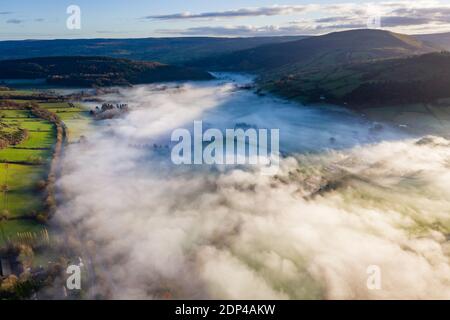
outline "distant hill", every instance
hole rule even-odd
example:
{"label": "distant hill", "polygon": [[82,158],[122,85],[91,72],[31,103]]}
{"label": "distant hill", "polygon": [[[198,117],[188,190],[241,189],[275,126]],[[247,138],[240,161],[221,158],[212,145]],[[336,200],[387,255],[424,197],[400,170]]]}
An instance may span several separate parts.
{"label": "distant hill", "polygon": [[432,102],[444,98],[450,98],[450,53],[444,52],[436,52],[428,54],[403,58],[380,60],[369,62],[348,64],[314,70],[310,69],[276,78],[269,76],[260,79],[261,86],[267,90],[286,97],[312,102],[329,102],[348,105],[357,108],[367,106],[382,106],[388,104],[404,104],[420,102]]}
{"label": "distant hill", "polygon": [[246,50],[239,51],[217,57],[212,57],[193,62],[191,65],[214,70],[225,70],[259,72],[276,69],[285,66],[289,69],[312,67],[320,67],[337,64],[358,62],[427,53],[439,50],[438,48],[412,37],[381,30],[350,30],[352,31],[336,32],[321,36],[312,37],[300,40],[276,44],[270,44]]}
{"label": "distant hill", "polygon": [[415,38],[421,41],[429,43],[433,45],[433,46],[437,46],[445,50],[450,50],[450,33],[435,33],[437,34],[432,34],[414,35]]}
{"label": "distant hill", "polygon": [[287,36],[285,37],[269,37],[235,38],[192,37],[178,38],[152,38],[130,39],[87,39],[65,40],[35,40],[13,41],[0,41],[0,60],[53,56],[105,56],[145,61],[157,61],[170,64],[180,64],[187,61],[247,49],[270,43],[274,44],[301,39],[305,36]]}
{"label": "distant hill", "polygon": [[57,85],[72,86],[102,86],[125,85],[169,81],[190,80],[206,80],[214,78],[209,73],[198,69],[168,65],[155,62],[147,62],[133,61],[125,59],[118,59],[106,57],[50,57],[0,61],[0,79],[46,79],[48,83]]}

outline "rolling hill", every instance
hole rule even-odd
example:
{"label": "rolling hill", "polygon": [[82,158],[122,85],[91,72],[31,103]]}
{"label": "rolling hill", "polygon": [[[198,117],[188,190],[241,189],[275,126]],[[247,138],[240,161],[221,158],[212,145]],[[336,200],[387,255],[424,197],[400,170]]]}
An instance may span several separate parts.
{"label": "rolling hill", "polygon": [[[112,55],[130,55],[139,57],[164,55],[166,60],[183,60],[186,67],[171,66],[155,62],[140,62],[116,58],[79,56],[75,57],[53,57],[0,61],[0,78],[46,78],[49,83],[73,86],[98,86],[121,85],[177,80],[196,80],[211,79],[211,75],[205,70],[252,72],[258,75],[258,83],[262,88],[285,97],[309,101],[323,101],[350,104],[373,104],[426,101],[447,96],[449,77],[448,64],[449,56],[445,53],[434,53],[442,50],[440,45],[411,36],[380,30],[353,30],[300,39],[287,37],[235,39],[198,38],[100,40],[66,40],[21,42],[23,46],[28,44],[41,46],[45,43],[50,44],[49,48],[55,48],[54,43],[67,44],[77,52],[108,52]],[[42,48],[26,53],[31,55],[41,52]],[[151,48],[149,52],[145,52],[147,45]],[[244,47],[251,49],[237,50]]]}
{"label": "rolling hill", "polygon": [[46,79],[48,83],[56,85],[73,86],[101,86],[124,85],[170,81],[193,80],[208,80],[213,78],[208,72],[193,68],[168,65],[155,62],[147,62],[133,61],[125,59],[118,59],[106,57],[50,57],[0,61],[0,79]]}
{"label": "rolling hill", "polygon": [[403,58],[389,59],[341,65],[320,69],[309,69],[290,74],[276,79],[270,75],[260,78],[259,82],[262,87],[271,92],[293,99],[297,99],[309,102],[328,102],[348,105],[354,108],[413,103],[422,102],[427,103],[450,97],[450,52],[437,52],[422,55]]}
{"label": "rolling hill", "polygon": [[364,104],[371,105],[387,103],[405,103],[430,100],[448,96],[446,90],[450,91],[449,81],[450,71],[447,67],[449,56],[444,53],[435,53],[442,51],[441,47],[419,40],[414,37],[381,30],[351,30],[277,44],[271,44],[210,58],[193,61],[190,65],[210,70],[243,71],[258,74],[257,81],[260,87],[274,93],[290,98],[313,102],[324,101],[343,104]]}
{"label": "rolling hill", "polygon": [[445,50],[450,50],[450,33],[438,33],[434,34],[430,34],[414,35],[415,38],[421,41],[426,42],[434,46],[436,46],[440,47]]}
{"label": "rolling hill", "polygon": [[251,48],[270,43],[276,44],[306,38],[303,36],[288,36],[284,37],[269,37],[235,38],[194,37],[174,38],[104,39],[47,40],[4,41],[0,41],[0,60],[15,59],[22,59],[36,57],[59,56],[104,56],[145,61],[157,61],[170,64],[179,64],[194,59],[198,59]]}
{"label": "rolling hill", "polygon": [[420,54],[436,51],[438,48],[410,36],[379,30],[350,30],[352,31],[336,32],[321,36],[312,37],[300,40],[277,44],[269,44],[246,50],[239,51],[217,57],[212,57],[192,62],[190,65],[215,70],[220,70],[258,72],[264,72],[285,66],[289,68],[315,68],[337,64],[350,63]]}

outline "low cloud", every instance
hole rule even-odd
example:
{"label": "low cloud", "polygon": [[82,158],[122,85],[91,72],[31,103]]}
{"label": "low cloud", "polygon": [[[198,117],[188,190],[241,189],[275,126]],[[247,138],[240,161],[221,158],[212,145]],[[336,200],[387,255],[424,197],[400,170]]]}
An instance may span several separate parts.
{"label": "low cloud", "polygon": [[195,27],[184,29],[162,29],[156,30],[157,33],[166,34],[177,34],[194,36],[197,35],[222,36],[269,36],[292,35],[298,35],[312,31],[307,29],[296,26],[284,26],[282,27],[274,25],[264,26],[253,26],[245,25],[243,26],[228,26]]}
{"label": "low cloud", "polygon": [[[251,169],[212,170],[208,168],[174,167],[163,149],[132,147],[136,139],[151,144],[153,138],[170,135],[171,129],[208,116],[207,123],[230,120],[229,129],[238,121],[255,124],[275,125],[282,129],[281,144],[286,143],[286,132],[296,147],[306,144],[317,146],[321,140],[326,144],[331,134],[344,143],[371,136],[367,122],[345,124],[348,115],[303,107],[268,97],[260,99],[249,92],[236,92],[232,86],[223,84],[178,84],[170,86],[138,86],[102,96],[109,101],[127,101],[132,111],[125,117],[97,125],[93,133],[86,133],[87,143],[69,145],[64,162],[64,171],[58,183],[67,201],[55,217],[66,221],[79,234],[91,253],[96,272],[95,294],[118,299],[156,299],[168,296],[177,299],[413,299],[450,298],[449,231],[450,197],[448,161],[450,154],[450,141],[441,138],[407,139],[395,134],[396,141],[373,142],[333,151],[298,155],[293,153],[282,161],[278,177],[263,176]],[[372,265],[381,267],[382,290],[367,290],[367,268]]]}
{"label": "low cloud", "polygon": [[431,22],[428,18],[401,16],[388,16],[386,17],[381,17],[380,21],[383,27],[389,27],[408,26],[415,26],[428,24]]}
{"label": "low cloud", "polygon": [[16,19],[9,19],[5,22],[8,24],[20,24],[24,22],[24,20]]}
{"label": "low cloud", "polygon": [[440,7],[428,8],[403,8],[397,9],[392,12],[392,16],[387,16],[390,17],[399,19],[400,18],[414,20],[418,21],[417,25],[418,24],[433,23],[450,23],[450,6],[438,6]]}
{"label": "low cloud", "polygon": [[148,16],[144,19],[163,20],[173,20],[196,19],[226,18],[246,17],[265,16],[288,15],[290,14],[301,13],[307,10],[308,6],[299,5],[293,6],[294,5],[289,6],[284,6],[261,7],[257,8],[244,8],[233,10],[213,12],[197,13],[198,14],[188,12],[184,13],[180,13],[164,15]]}
{"label": "low cloud", "polygon": [[[318,29],[350,29],[363,28],[367,27],[367,19],[356,19],[353,17],[343,16],[345,17],[336,17],[324,18],[315,20],[316,25]],[[403,16],[380,16],[380,21],[381,27],[387,28],[391,27],[412,26],[416,26],[429,24],[431,21],[427,18]]]}
{"label": "low cloud", "polygon": [[315,22],[320,24],[323,23],[333,23],[345,21],[350,21],[355,19],[350,17],[344,17],[340,16],[338,17],[329,17],[317,19],[316,18]]}
{"label": "low cloud", "polygon": [[165,29],[156,31],[162,34],[201,35],[232,36],[282,35],[305,34],[316,34],[349,29],[367,28],[369,17],[379,16],[381,23],[381,27],[391,29],[398,32],[407,32],[422,29],[450,30],[450,5],[444,5],[439,2],[428,2],[420,1],[413,3],[403,1],[391,2],[367,3],[362,4],[350,3],[314,5],[282,6],[251,8],[247,8],[217,12],[195,13],[180,13],[145,17],[149,19],[157,20],[210,19],[219,18],[223,19],[241,17],[273,16],[277,15],[300,14],[307,12],[314,12],[323,16],[319,18],[312,18],[305,16],[295,22],[282,23],[276,26],[270,25],[255,25],[251,26],[241,25],[193,26],[182,30],[178,29]]}

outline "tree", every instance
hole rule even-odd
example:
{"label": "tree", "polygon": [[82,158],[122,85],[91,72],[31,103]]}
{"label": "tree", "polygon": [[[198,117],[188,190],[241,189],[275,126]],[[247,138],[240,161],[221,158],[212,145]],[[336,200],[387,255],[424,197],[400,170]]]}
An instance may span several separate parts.
{"label": "tree", "polygon": [[36,217],[36,219],[39,223],[44,224],[48,222],[48,214],[44,213],[41,212],[41,213],[36,214],[35,219]]}
{"label": "tree", "polygon": [[25,270],[32,267],[32,265],[34,257],[34,253],[32,248],[31,247],[31,246],[26,245],[22,245],[20,246],[19,261],[21,262],[24,269]]}
{"label": "tree", "polygon": [[7,210],[7,205],[8,207],[7,200],[7,192],[9,191],[8,182],[8,172],[9,166],[6,162],[4,165],[5,169],[5,178],[4,183],[1,187],[1,190],[4,194],[4,210]]}
{"label": "tree", "polygon": [[13,292],[15,288],[18,283],[18,279],[17,276],[13,275],[11,275],[4,280],[3,280],[0,286],[0,290],[3,291],[11,293]]}
{"label": "tree", "polygon": [[10,212],[6,209],[5,209],[1,212],[0,217],[0,228],[4,242],[6,243],[7,241],[6,235],[4,231],[3,223],[7,221],[10,217]]}
{"label": "tree", "polygon": [[37,189],[40,191],[45,190],[45,189],[47,185],[46,181],[42,179],[43,180],[39,180],[37,184]]}

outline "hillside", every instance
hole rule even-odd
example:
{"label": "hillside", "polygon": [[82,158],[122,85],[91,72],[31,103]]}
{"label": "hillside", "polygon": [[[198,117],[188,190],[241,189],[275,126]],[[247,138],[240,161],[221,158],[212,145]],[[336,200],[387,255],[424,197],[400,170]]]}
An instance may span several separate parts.
{"label": "hillside", "polygon": [[193,80],[206,80],[214,78],[208,73],[194,68],[182,67],[167,65],[155,62],[140,62],[123,59],[118,59],[106,57],[82,57],[55,57],[35,58],[19,60],[8,60],[0,61],[0,79],[46,79],[49,84],[69,86],[100,86],[123,85],[170,81]]}
{"label": "hillside", "polygon": [[445,50],[450,50],[450,33],[438,33],[434,34],[429,34],[415,35],[414,37],[419,40],[425,42],[429,43],[434,46],[438,46]]}
{"label": "hillside", "polygon": [[130,39],[86,39],[64,40],[36,40],[14,41],[0,41],[0,60],[18,59],[53,56],[105,56],[145,61],[158,61],[170,64],[179,64],[192,59],[198,59],[256,47],[265,44],[292,41],[304,38],[303,36],[289,37],[284,37],[227,38],[196,37],[174,38],[152,38]]}
{"label": "hillside", "polygon": [[331,33],[326,35],[308,38],[300,40],[278,44],[270,44],[247,50],[240,51],[218,57],[213,57],[192,62],[192,66],[207,68],[211,70],[220,70],[258,72],[276,69],[285,66],[289,68],[322,67],[336,64],[349,63],[427,53],[438,50],[438,48],[409,36],[380,30],[353,30],[349,31]]}
{"label": "hillside", "polygon": [[329,102],[343,104],[358,108],[365,106],[380,106],[388,104],[404,104],[420,102],[433,102],[439,99],[450,97],[450,53],[440,52],[405,58],[391,59],[335,66],[322,69],[306,70],[291,73],[282,77],[275,77],[269,74],[259,80],[262,87],[271,92],[290,98],[311,102]]}

